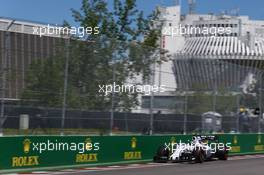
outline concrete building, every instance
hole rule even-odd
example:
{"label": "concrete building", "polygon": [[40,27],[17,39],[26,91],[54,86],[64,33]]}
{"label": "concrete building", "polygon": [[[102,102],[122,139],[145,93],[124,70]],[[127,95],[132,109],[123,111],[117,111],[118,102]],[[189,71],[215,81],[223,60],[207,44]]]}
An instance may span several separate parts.
{"label": "concrete building", "polygon": [[[171,55],[172,60],[155,67],[155,80],[154,84],[158,85],[165,85],[167,90],[166,93],[154,94],[154,100],[166,97],[171,98],[177,94],[180,95],[182,91],[200,90],[209,91],[220,89],[224,89],[230,91],[238,91],[242,93],[251,93],[256,85],[263,76],[264,56],[264,21],[258,20],[252,20],[247,16],[240,16],[236,13],[231,15],[223,13],[221,14],[195,14],[193,6],[194,1],[190,1],[190,8],[192,11],[185,15],[181,14],[181,8],[179,3],[171,7],[160,7],[160,20],[164,24],[162,34],[161,47],[169,52],[167,54]],[[148,111],[146,100],[149,101],[150,96],[142,96],[142,104],[146,104],[140,110],[146,112]],[[161,111],[169,111],[173,112],[173,109],[160,108],[154,105],[154,112]]]}
{"label": "concrete building", "polygon": [[[7,18],[0,18],[0,47],[1,49],[0,54],[1,72],[5,71],[6,80],[5,93],[5,98],[9,100],[18,100],[21,92],[25,85],[25,76],[31,62],[36,59],[44,59],[48,57],[54,56],[56,53],[56,49],[59,44],[60,40],[60,35],[44,35],[40,37],[34,30],[34,29],[47,26],[47,24],[43,24],[34,22],[13,19]],[[1,84],[3,84],[2,80],[3,72],[1,75]]]}

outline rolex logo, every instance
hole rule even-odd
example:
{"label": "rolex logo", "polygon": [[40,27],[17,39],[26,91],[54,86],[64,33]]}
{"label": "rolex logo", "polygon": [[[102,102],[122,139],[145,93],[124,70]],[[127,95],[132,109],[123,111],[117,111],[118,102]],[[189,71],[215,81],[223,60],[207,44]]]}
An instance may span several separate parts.
{"label": "rolex logo", "polygon": [[257,143],[260,144],[261,144],[262,140],[261,135],[258,135]]}
{"label": "rolex logo", "polygon": [[85,143],[92,143],[92,142],[91,138],[86,138]]}
{"label": "rolex logo", "polygon": [[134,136],[131,140],[131,148],[135,149],[137,145],[137,140]]}
{"label": "rolex logo", "polygon": [[176,142],[176,138],[175,137],[171,137],[171,141],[170,139],[171,143],[171,144],[175,144]]}
{"label": "rolex logo", "polygon": [[31,143],[30,139],[25,139],[23,142],[23,147],[24,153],[29,153],[30,149],[30,145]]}
{"label": "rolex logo", "polygon": [[233,141],[234,146],[235,145],[239,143],[238,142],[237,136],[234,136]]}

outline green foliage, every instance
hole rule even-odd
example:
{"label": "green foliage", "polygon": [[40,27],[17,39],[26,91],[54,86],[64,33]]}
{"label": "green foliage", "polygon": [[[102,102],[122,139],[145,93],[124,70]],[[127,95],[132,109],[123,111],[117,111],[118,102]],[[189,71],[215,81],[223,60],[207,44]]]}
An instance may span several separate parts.
{"label": "green foliage", "polygon": [[[188,113],[201,114],[202,114],[209,111],[213,111],[214,107],[213,108],[214,102],[214,94],[211,93],[197,92],[195,93],[194,93],[188,97]],[[237,109],[237,96],[231,95],[233,94],[221,93],[219,91],[215,98],[215,108],[216,112],[223,114],[230,114],[231,112],[235,112]]]}
{"label": "green foliage", "polygon": [[61,66],[63,65],[60,62],[63,60],[59,57],[55,59],[49,58],[43,62],[40,60],[33,61],[33,62],[27,75],[27,87],[23,93],[22,95],[22,99],[27,100],[31,100],[35,105],[48,106],[52,106],[57,107],[61,100],[61,95],[63,84],[63,75],[61,71],[59,70],[63,70]]}
{"label": "green foliage", "polygon": [[[157,20],[159,12],[155,11],[145,19],[143,12],[138,10],[136,6],[136,0],[113,0],[113,11],[109,10],[106,0],[83,0],[80,10],[71,9],[73,18],[83,27],[99,27],[100,31],[100,35],[89,35],[82,39],[74,38],[71,39],[69,48],[70,52],[69,67],[69,73],[67,95],[67,103],[69,107],[96,110],[109,110],[111,106],[111,93],[107,96],[99,92],[99,85],[108,85],[113,83],[113,70],[115,70],[115,82],[120,85],[125,83],[130,79],[140,74],[143,74],[143,79],[147,80],[150,74],[150,66],[155,60],[159,45],[160,29],[154,26],[154,21]],[[33,63],[29,71],[27,79],[27,86],[21,98],[36,105],[56,107],[62,105],[62,94],[64,85],[65,49],[64,52],[58,52],[56,56],[42,61],[37,61]],[[115,107],[121,110],[128,111],[134,106],[138,104],[137,93],[132,94],[118,93],[115,98]],[[68,22],[64,22],[65,26],[69,26]],[[60,48],[66,48],[63,43]]]}

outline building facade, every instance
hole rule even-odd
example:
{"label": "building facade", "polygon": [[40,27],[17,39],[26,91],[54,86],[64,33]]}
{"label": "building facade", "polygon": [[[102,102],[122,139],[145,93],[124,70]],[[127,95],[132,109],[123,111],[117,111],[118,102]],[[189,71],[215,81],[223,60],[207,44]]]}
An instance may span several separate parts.
{"label": "building facade", "polygon": [[[252,93],[258,89],[256,88],[260,83],[263,77],[264,55],[264,21],[260,20],[252,20],[247,16],[240,16],[237,14],[195,14],[193,11],[185,15],[181,14],[181,8],[180,4],[170,7],[161,7],[160,10],[161,13],[160,20],[163,24],[163,28],[161,40],[161,48],[166,49],[171,56],[171,60],[155,67],[155,85],[165,85],[167,91],[164,96],[170,92],[176,95],[180,92],[193,91],[215,91],[222,90],[230,92],[234,92],[248,94]],[[163,94],[155,94],[154,97],[159,98]],[[145,103],[143,96],[143,105]],[[157,110],[164,110],[158,109],[154,107]]]}
{"label": "building facade", "polygon": [[[1,85],[1,90],[5,89],[5,96],[4,98],[11,100],[18,100],[22,91],[25,86],[25,80],[27,71],[30,65],[34,60],[39,59],[43,59],[54,56],[56,53],[57,47],[61,41],[60,40],[60,36],[56,35],[42,36],[40,37],[35,31],[34,33],[34,28],[45,27],[45,24],[38,23],[19,20],[6,18],[0,18],[0,49],[1,76],[0,80],[2,87]],[[5,71],[5,88],[3,86],[3,71]]]}

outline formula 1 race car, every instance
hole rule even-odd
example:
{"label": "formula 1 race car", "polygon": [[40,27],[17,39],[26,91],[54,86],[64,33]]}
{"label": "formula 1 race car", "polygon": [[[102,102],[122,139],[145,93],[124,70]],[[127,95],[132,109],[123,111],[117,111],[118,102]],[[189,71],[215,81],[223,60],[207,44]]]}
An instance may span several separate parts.
{"label": "formula 1 race car", "polygon": [[189,143],[184,143],[166,144],[162,146],[159,147],[156,154],[153,159],[154,162],[165,162],[170,161],[174,162],[189,161],[194,161],[198,163],[202,163],[206,160],[211,160],[215,158],[217,158],[220,160],[227,160],[228,156],[228,151],[232,148],[227,144],[219,143],[216,136],[193,136],[192,141]]}

